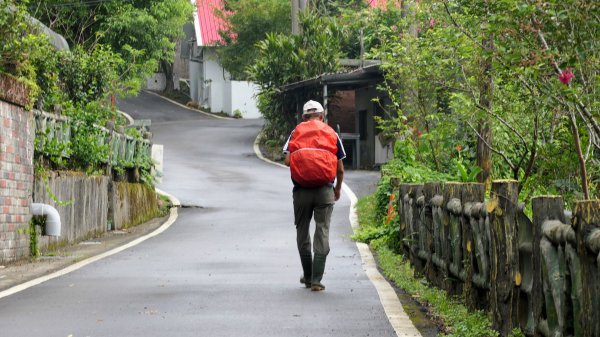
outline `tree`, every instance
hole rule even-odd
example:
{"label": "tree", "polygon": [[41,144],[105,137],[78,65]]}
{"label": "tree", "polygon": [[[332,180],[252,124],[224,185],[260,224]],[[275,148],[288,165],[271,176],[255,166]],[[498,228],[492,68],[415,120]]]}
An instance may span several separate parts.
{"label": "tree", "polygon": [[78,45],[91,52],[100,45],[108,46],[125,61],[120,70],[122,87],[127,90],[138,91],[143,80],[157,70],[161,61],[172,62],[174,55],[175,39],[181,34],[184,23],[190,19],[193,8],[188,0],[158,0],[154,1],[134,0],[125,2],[114,1],[47,0],[28,4],[30,13],[51,28],[64,36],[71,46]]}
{"label": "tree", "polygon": [[[533,193],[563,194],[570,198],[587,198],[598,185],[599,142],[597,93],[598,87],[598,31],[598,6],[591,1],[569,2],[547,1],[542,5],[536,2],[471,0],[448,0],[444,1],[422,1],[412,6],[415,16],[407,16],[395,26],[379,26],[376,33],[383,41],[376,49],[375,55],[383,59],[386,72],[386,89],[393,100],[396,118],[384,125],[389,132],[403,139],[410,137],[415,145],[422,160],[439,170],[452,170],[454,159],[447,154],[458,153],[463,160],[475,161],[478,157],[474,150],[476,142],[493,153],[491,165],[493,179],[511,178],[520,180],[520,190],[527,192],[522,196],[525,200]],[[410,34],[410,27],[414,25],[418,34]],[[482,133],[482,129],[493,135],[493,139]],[[449,129],[445,123],[453,123],[454,127]],[[481,18],[486,18],[486,24],[481,24]],[[429,149],[420,146],[429,143]],[[483,129],[478,127],[484,120]]]}
{"label": "tree", "polygon": [[358,11],[367,7],[366,1],[362,0],[308,0],[308,9],[314,12],[321,16],[337,17],[344,11]]}
{"label": "tree", "polygon": [[309,13],[300,18],[302,27],[300,35],[279,34],[267,34],[267,38],[257,44],[258,56],[254,64],[250,66],[248,72],[252,80],[261,86],[261,90],[258,96],[259,109],[265,118],[264,130],[268,139],[283,142],[296,123],[295,110],[283,106],[279,90],[280,86],[338,70],[341,53],[341,31],[335,20],[328,18],[323,18]]}
{"label": "tree", "polygon": [[255,62],[258,54],[256,43],[265,39],[268,33],[289,33],[291,28],[290,5],[288,0],[230,0],[225,2],[225,10],[217,12],[225,22],[225,29],[219,32],[224,41],[217,50],[222,66],[236,79],[247,79],[246,71],[247,67]]}

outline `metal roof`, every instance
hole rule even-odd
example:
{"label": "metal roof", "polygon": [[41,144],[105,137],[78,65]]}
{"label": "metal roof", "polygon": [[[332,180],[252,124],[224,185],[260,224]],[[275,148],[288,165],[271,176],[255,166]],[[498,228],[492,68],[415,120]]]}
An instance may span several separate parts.
{"label": "metal roof", "polygon": [[198,46],[214,46],[221,42],[223,42],[221,37],[218,31],[226,29],[225,24],[222,19],[215,14],[215,10],[223,10],[223,0],[196,0],[198,21],[196,24],[198,25],[197,30],[200,33],[197,37],[197,42]]}
{"label": "metal roof", "polygon": [[351,87],[353,88],[366,86],[377,82],[383,79],[383,74],[379,64],[372,64],[355,70],[343,73],[338,73],[324,74],[314,78],[288,84],[280,87],[280,91],[287,92],[303,88],[327,85],[330,87]]}

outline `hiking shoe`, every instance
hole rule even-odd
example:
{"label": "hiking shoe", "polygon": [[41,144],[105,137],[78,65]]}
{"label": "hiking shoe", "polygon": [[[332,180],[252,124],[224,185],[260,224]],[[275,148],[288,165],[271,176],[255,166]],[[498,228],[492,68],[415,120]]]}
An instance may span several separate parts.
{"label": "hiking shoe", "polygon": [[314,282],[311,285],[311,291],[321,291],[325,290],[325,286],[322,283]]}
{"label": "hiking shoe", "polygon": [[302,276],[300,279],[300,283],[304,284],[306,288],[311,288],[311,282],[306,282],[305,277]]}

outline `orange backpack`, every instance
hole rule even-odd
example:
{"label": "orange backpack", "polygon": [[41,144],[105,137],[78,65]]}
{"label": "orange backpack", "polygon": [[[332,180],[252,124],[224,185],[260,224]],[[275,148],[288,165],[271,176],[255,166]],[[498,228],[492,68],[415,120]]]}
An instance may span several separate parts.
{"label": "orange backpack", "polygon": [[290,153],[290,168],[292,180],[302,187],[314,187],[323,186],[333,182],[336,176],[338,159],[336,154],[338,137],[331,127],[321,121],[313,120],[309,120],[301,123],[296,127],[288,144],[288,150]]}

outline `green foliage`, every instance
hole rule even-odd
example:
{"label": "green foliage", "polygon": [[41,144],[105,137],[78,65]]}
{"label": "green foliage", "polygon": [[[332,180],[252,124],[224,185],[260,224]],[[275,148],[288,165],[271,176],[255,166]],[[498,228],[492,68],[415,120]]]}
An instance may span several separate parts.
{"label": "green foliage", "polygon": [[234,79],[242,80],[247,78],[246,68],[255,62],[258,52],[256,48],[256,43],[266,38],[267,34],[289,34],[291,28],[290,2],[286,0],[231,0],[226,2],[227,8],[223,11],[217,12],[225,21],[225,29],[219,32],[223,42],[217,50],[221,64],[231,74]]}
{"label": "green foliage", "polygon": [[[186,0],[143,1],[137,0],[124,2],[106,1],[87,3],[73,1],[53,0],[38,2],[0,0],[0,72],[12,74],[29,85],[31,99],[38,109],[69,117],[69,123],[60,123],[55,127],[37,131],[34,146],[37,167],[78,170],[93,174],[102,171],[108,163],[110,151],[106,132],[101,128],[109,122],[119,125],[123,125],[123,119],[107,106],[109,96],[137,92],[145,78],[156,70],[159,61],[171,61],[174,56],[175,39],[180,35],[182,26],[190,17],[194,7]],[[139,148],[132,160],[118,162],[114,170],[123,172],[128,168],[139,168],[142,181],[153,185],[152,167],[153,163],[148,154],[138,143]],[[50,44],[46,36],[37,34],[41,31],[38,23],[31,19],[27,10],[56,32],[64,36],[71,46],[70,50],[58,51]],[[141,135],[136,133],[135,138],[141,140]]]}
{"label": "green foliage", "polygon": [[342,32],[335,20],[328,18],[322,18],[309,13],[301,18],[302,34],[294,36],[268,33],[266,39],[257,43],[258,55],[257,59],[247,70],[249,78],[261,86],[261,90],[257,97],[258,107],[265,119],[264,131],[267,139],[274,139],[283,143],[296,123],[296,112],[294,107],[283,106],[279,86],[313,77],[339,69],[340,46]]}
{"label": "green foliage", "polygon": [[40,256],[40,251],[36,226],[43,226],[44,222],[43,217],[39,216],[33,216],[29,222],[28,232],[30,240],[29,239],[30,256],[34,258]]}
{"label": "green foliage", "polygon": [[24,83],[29,88],[29,101],[26,105],[27,110],[32,107],[39,92],[39,88],[35,80],[35,70],[31,64],[31,55],[36,51],[39,46],[45,46],[48,42],[45,36],[38,34],[39,27],[31,24],[26,12],[25,6],[28,1],[22,1],[18,3],[7,0],[0,0],[0,73],[10,74],[20,82]]}
{"label": "green foliage", "polygon": [[[495,2],[454,0],[445,2],[425,1],[416,6],[386,14],[398,21],[370,29],[368,22],[360,23],[371,36],[365,39],[376,42],[367,47],[368,55],[383,60],[386,80],[381,89],[387,92],[392,102],[385,114],[390,117],[380,121],[379,128],[386,134],[399,140],[410,139],[412,147],[400,163],[414,168],[411,158],[434,171],[441,172],[455,180],[470,181],[477,175],[475,147],[479,144],[494,151],[492,177],[519,179],[524,199],[543,190],[554,190],[569,199],[582,197],[582,178],[579,173],[579,155],[575,150],[573,130],[577,130],[581,138],[582,156],[587,165],[591,194],[597,194],[598,173],[594,168],[600,149],[600,136],[597,129],[599,76],[598,71],[598,54],[591,51],[598,49],[597,5],[587,1],[572,3],[550,1],[543,4],[527,4],[514,0]],[[491,128],[493,137],[487,145],[480,141],[477,131],[480,121],[486,121]],[[573,69],[574,76],[568,86],[559,80],[559,70]],[[459,157],[454,149],[458,144],[464,148]],[[578,125],[573,128],[572,115]]]}
{"label": "green foliage", "polygon": [[384,176],[379,182],[375,193],[360,200],[357,205],[357,211],[359,215],[360,229],[354,234],[353,239],[362,242],[369,243],[375,240],[382,240],[386,242],[387,246],[396,249],[400,249],[400,242],[398,241],[399,225],[399,220],[397,212],[397,195],[393,195],[390,176]]}
{"label": "green foliage", "polygon": [[[342,49],[347,58],[361,59],[361,40],[362,42],[364,51],[368,52],[381,44],[383,36],[390,35],[397,35],[400,31],[398,25],[401,20],[402,14],[401,9],[395,2],[388,6],[387,9],[364,7],[366,3],[358,4],[354,1],[348,1],[348,3],[329,10],[339,14],[338,19],[341,26],[345,27],[345,35],[342,45]],[[336,0],[324,0],[330,2],[347,2]]]}
{"label": "green foliage", "polygon": [[309,0],[309,7],[315,11],[319,16],[323,16],[336,17],[341,15],[345,11],[358,11],[367,7],[366,1],[360,0]]}
{"label": "green foliage", "polygon": [[119,75],[119,79],[113,83],[113,89],[123,92],[137,92],[145,79],[157,70],[159,62],[163,60],[172,62],[174,55],[175,39],[181,35],[183,23],[189,21],[194,8],[188,0],[165,0],[149,1],[141,0],[125,1],[102,1],[87,3],[75,1],[49,0],[47,1],[35,1],[28,4],[30,13],[58,33],[64,36],[72,47],[78,46],[87,53],[92,54],[95,50],[111,51],[117,55],[114,72]]}
{"label": "green foliage", "polygon": [[0,72],[7,73],[17,74],[25,67],[28,60],[28,51],[31,46],[31,41],[29,41],[26,33],[31,31],[31,28],[27,25],[25,16],[26,12],[23,4],[16,4],[12,1],[6,0],[0,0]]}
{"label": "green foliage", "polygon": [[117,71],[124,62],[119,55],[114,53],[106,46],[98,45],[97,48],[88,53],[80,47],[75,47],[71,51],[58,53],[57,57],[61,60],[57,65],[58,77],[62,91],[66,93],[67,99],[76,104],[102,100],[110,93],[115,92],[113,87],[119,78]]}

